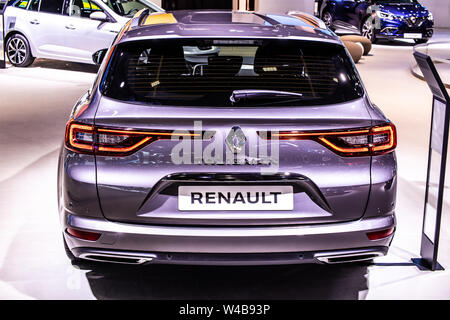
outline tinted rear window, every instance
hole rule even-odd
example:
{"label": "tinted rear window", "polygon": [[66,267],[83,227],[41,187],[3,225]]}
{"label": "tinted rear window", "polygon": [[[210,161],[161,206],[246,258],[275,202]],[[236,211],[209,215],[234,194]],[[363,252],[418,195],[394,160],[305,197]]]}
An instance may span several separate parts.
{"label": "tinted rear window", "polygon": [[[19,8],[25,9],[27,7],[29,0],[14,0],[9,2],[8,5]],[[0,7],[1,9],[4,5],[3,1],[0,1]]]}
{"label": "tinted rear window", "polygon": [[[300,93],[303,97],[294,101],[277,101],[276,105],[315,105],[345,102],[360,97],[362,92],[358,77],[343,47],[334,44],[293,40],[264,40],[188,39],[178,40],[156,40],[124,43],[116,49],[102,88],[105,95],[118,100],[150,103],[148,104],[227,106],[231,105],[230,96],[234,90],[273,90]],[[249,100],[246,105],[252,105]]]}
{"label": "tinted rear window", "polygon": [[41,0],[40,11],[41,12],[52,13],[61,14],[64,1],[65,0]]}

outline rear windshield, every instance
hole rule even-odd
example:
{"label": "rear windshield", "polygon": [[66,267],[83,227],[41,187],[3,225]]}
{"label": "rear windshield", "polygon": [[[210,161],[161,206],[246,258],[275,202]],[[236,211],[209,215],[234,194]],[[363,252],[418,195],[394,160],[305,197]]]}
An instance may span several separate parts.
{"label": "rear windshield", "polygon": [[[362,95],[361,85],[353,65],[343,47],[328,43],[294,40],[207,39],[157,40],[123,43],[115,51],[104,82],[102,86],[103,94],[111,98],[126,101],[160,105],[215,106],[231,106],[231,95],[237,90],[268,91],[276,91],[299,94],[293,99],[269,99],[270,103],[275,105],[317,105],[339,103],[355,99]],[[242,104],[247,106],[264,104],[264,95],[260,100],[249,99]]]}

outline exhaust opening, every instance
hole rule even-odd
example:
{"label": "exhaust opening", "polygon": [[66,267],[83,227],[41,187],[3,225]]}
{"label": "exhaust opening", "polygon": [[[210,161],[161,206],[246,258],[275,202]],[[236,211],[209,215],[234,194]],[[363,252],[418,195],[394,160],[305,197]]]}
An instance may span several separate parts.
{"label": "exhaust opening", "polygon": [[366,254],[368,255],[364,255],[349,257],[331,257],[327,259],[327,263],[338,263],[353,262],[369,260],[374,258],[378,256],[374,254]]}
{"label": "exhaust opening", "polygon": [[331,253],[320,253],[315,255],[315,258],[320,261],[329,264],[343,263],[352,262],[356,262],[370,260],[385,254],[383,252],[373,251],[364,251],[362,252],[347,252],[337,253],[339,252]]}
{"label": "exhaust opening", "polygon": [[115,263],[140,265],[153,260],[155,258],[152,256],[145,257],[133,256],[122,255],[110,254],[87,253],[80,255],[80,258],[94,261],[103,262]]}

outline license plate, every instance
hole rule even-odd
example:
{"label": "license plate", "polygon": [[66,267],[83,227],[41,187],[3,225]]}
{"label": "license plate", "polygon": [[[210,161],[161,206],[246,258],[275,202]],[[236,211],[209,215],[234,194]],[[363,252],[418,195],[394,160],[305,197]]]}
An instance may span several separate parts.
{"label": "license plate", "polygon": [[182,211],[244,211],[255,210],[259,211],[278,210],[293,210],[293,186],[179,186],[178,191],[178,209]]}
{"label": "license plate", "polygon": [[422,38],[422,34],[420,33],[405,33],[404,36],[404,38],[409,39],[415,39]]}

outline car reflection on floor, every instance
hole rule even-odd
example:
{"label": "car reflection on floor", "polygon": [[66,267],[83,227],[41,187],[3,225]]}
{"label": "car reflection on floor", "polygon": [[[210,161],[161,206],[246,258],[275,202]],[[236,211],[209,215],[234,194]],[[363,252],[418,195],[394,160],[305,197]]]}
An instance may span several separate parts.
{"label": "car reflection on floor", "polygon": [[367,288],[367,265],[361,264],[269,266],[238,266],[234,267],[206,266],[183,266],[163,265],[141,266],[109,265],[101,263],[90,263],[93,270],[87,272],[86,276],[93,294],[98,299],[245,299],[359,299],[360,291],[364,292]]}

